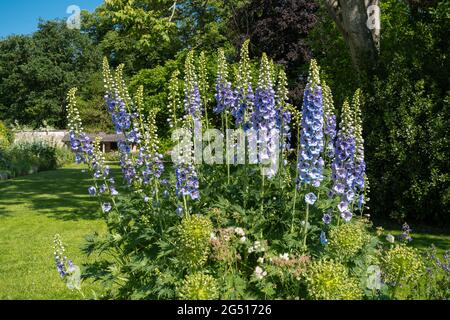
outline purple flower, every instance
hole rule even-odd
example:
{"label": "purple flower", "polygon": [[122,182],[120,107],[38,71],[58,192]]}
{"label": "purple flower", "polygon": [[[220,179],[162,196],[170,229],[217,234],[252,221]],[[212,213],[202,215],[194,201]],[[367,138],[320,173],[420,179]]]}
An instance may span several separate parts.
{"label": "purple flower", "polygon": [[113,196],[117,196],[119,193],[114,186],[110,186],[110,194]]}
{"label": "purple flower", "polygon": [[341,213],[341,217],[345,222],[349,222],[352,218],[352,214],[349,210],[345,210],[345,211]]}
{"label": "purple flower", "polygon": [[176,167],[176,193],[178,197],[189,196],[192,200],[196,200],[200,198],[199,191],[199,183],[195,169],[192,165],[185,165],[183,164]]}
{"label": "purple flower", "polygon": [[311,192],[305,195],[305,202],[311,205],[312,205],[316,202],[317,198],[317,196],[313,193]]}
{"label": "purple flower", "polygon": [[327,213],[323,215],[322,221],[326,224],[327,224],[327,225],[331,223],[332,218],[331,214]]}
{"label": "purple flower", "polygon": [[348,210],[348,203],[344,201],[342,201],[338,204],[338,208],[340,212],[344,212],[344,211]]}
{"label": "purple flower", "polygon": [[102,209],[104,213],[108,213],[112,208],[112,205],[108,202],[102,204]]}
{"label": "purple flower", "polygon": [[183,208],[181,206],[177,206],[176,213],[177,215],[181,216],[183,212]]}
{"label": "purple flower", "polygon": [[324,136],[323,131],[324,123],[322,93],[322,89],[319,84],[318,66],[313,59],[311,65],[309,82],[305,90],[302,111],[302,119],[300,137],[300,153],[298,157],[297,169],[299,173],[298,185],[303,184],[311,184],[317,188],[323,179],[322,171],[324,163],[321,156],[324,146]]}
{"label": "purple flower", "polygon": [[411,236],[410,237],[410,233],[412,230],[406,222],[402,225],[402,233],[400,237],[400,239],[404,241],[409,242],[413,240]]}
{"label": "purple flower", "polygon": [[88,191],[90,195],[95,195],[96,193],[96,188],[93,186],[92,186],[88,188]]}

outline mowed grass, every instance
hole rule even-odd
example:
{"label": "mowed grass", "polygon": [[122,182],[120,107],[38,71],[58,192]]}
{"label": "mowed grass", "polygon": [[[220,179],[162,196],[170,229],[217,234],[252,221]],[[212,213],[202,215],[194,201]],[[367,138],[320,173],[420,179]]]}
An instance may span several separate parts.
{"label": "mowed grass", "polygon": [[[408,224],[412,230],[410,234],[413,240],[408,244],[422,251],[429,249],[433,245],[435,246],[438,256],[442,257],[447,250],[450,250],[450,227],[442,226],[443,227],[435,226],[417,225],[413,223]],[[382,226],[384,230],[382,235],[393,234],[397,239],[402,233],[402,224],[384,220],[374,221],[374,226]]]}
{"label": "mowed grass", "polygon": [[[53,255],[53,236],[59,232],[65,244],[67,256],[80,266],[87,260],[82,253],[80,249],[86,236],[95,231],[103,233],[106,229],[105,225],[98,215],[98,202],[87,194],[87,189],[90,185],[88,173],[83,173],[81,166],[70,165],[58,170],[43,172],[6,181],[0,181],[0,299],[77,299],[82,298],[78,292],[68,290],[56,271]],[[87,297],[93,297],[92,290],[101,291],[101,285],[83,282],[83,291]]]}

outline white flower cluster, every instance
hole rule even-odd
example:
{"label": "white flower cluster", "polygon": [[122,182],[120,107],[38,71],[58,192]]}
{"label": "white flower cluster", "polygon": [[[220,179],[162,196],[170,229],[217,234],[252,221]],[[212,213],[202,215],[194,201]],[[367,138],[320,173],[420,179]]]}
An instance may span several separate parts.
{"label": "white flower cluster", "polygon": [[245,233],[243,229],[239,227],[236,227],[234,231],[236,232],[234,233],[240,237],[239,241],[244,244],[247,239]]}
{"label": "white flower cluster", "polygon": [[288,253],[283,253],[285,254],[280,254],[279,256],[282,260],[289,261],[289,257]]}
{"label": "white flower cluster", "polygon": [[248,248],[248,253],[257,252],[264,252],[265,250],[264,246],[262,245],[261,241],[255,241],[252,246]]}
{"label": "white flower cluster", "polygon": [[262,267],[258,266],[255,269],[255,274],[256,278],[260,280],[266,276],[267,274],[267,273]]}

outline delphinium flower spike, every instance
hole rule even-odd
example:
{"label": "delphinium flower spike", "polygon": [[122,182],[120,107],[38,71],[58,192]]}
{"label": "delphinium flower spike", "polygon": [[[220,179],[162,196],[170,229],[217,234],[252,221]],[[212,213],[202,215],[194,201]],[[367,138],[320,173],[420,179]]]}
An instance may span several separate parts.
{"label": "delphinium flower spike", "polygon": [[[277,112],[275,100],[275,92],[273,88],[272,78],[270,65],[266,54],[263,52],[261,63],[258,84],[255,94],[255,103],[252,115],[252,128],[258,132],[260,142],[264,142],[267,146],[266,150],[259,153],[259,162],[262,163],[270,159],[276,161],[276,158],[273,153],[277,148],[278,140],[277,133],[279,133],[277,125]],[[273,175],[269,175],[270,179]]]}
{"label": "delphinium flower spike", "polygon": [[194,121],[201,119],[202,112],[201,107],[201,101],[198,80],[195,70],[194,61],[194,51],[192,50],[188,52],[185,62],[185,81],[184,88],[185,98],[184,103],[186,115],[191,117]]}
{"label": "delphinium flower spike", "polygon": [[[308,81],[305,89],[302,110],[302,117],[300,137],[300,150],[298,156],[297,170],[298,170],[298,178],[297,187],[306,186],[308,193],[310,190],[311,186],[318,187],[323,179],[323,171],[324,162],[322,155],[324,144],[324,133],[323,135],[324,124],[322,90],[320,83],[319,68],[316,61],[312,58],[310,66]],[[306,250],[306,243],[308,230],[309,208],[311,202],[306,199],[306,206],[305,219],[303,223],[303,246]],[[311,191],[307,194],[309,199],[317,196]]]}
{"label": "delphinium flower spike", "polygon": [[198,62],[198,80],[201,103],[202,109],[204,110],[205,118],[206,129],[209,130],[208,107],[209,99],[208,90],[209,92],[208,73],[207,64],[205,52],[203,50],[200,54]]}
{"label": "delphinium flower spike", "polygon": [[172,74],[169,84],[168,88],[169,92],[168,97],[169,102],[168,109],[169,107],[170,117],[168,118],[169,126],[172,128],[178,128],[178,113],[181,108],[180,82],[179,78],[180,72],[176,69]]}
{"label": "delphinium flower spike", "polygon": [[234,92],[232,89],[231,84],[228,80],[228,66],[223,49],[218,49],[218,68],[216,82],[216,92],[215,97],[216,101],[216,105],[214,108],[214,113],[219,114],[223,112],[230,112],[235,105],[236,97]]}
{"label": "delphinium flower spike", "polygon": [[[193,51],[190,51],[187,56],[185,63],[185,88],[184,86],[185,98],[184,102],[185,108],[185,121],[184,126],[190,134],[195,134],[196,126],[201,120],[201,101],[198,87],[197,78],[193,64]],[[189,150],[188,154],[183,154],[179,161],[175,166],[176,182],[176,192],[177,196],[183,199],[184,211],[185,214],[189,214],[187,203],[188,197],[192,200],[199,200],[199,185],[197,173],[193,164],[192,150]],[[183,212],[178,205],[177,214]]]}
{"label": "delphinium flower spike", "polygon": [[291,107],[288,101],[287,77],[285,72],[282,68],[278,74],[276,93],[275,98],[276,96],[277,116],[277,126],[280,130],[281,141],[280,146],[281,154],[289,152],[290,147],[290,139],[291,137],[290,124],[292,117],[291,111]]}
{"label": "delphinium flower spike", "polygon": [[148,194],[146,189],[150,186],[150,193],[154,195],[157,203],[159,200],[159,179],[164,171],[164,166],[162,161],[163,157],[159,152],[159,139],[157,131],[156,116],[158,109],[151,109],[147,117],[143,116],[143,87],[140,86],[136,94],[136,107],[139,118],[139,132],[141,137],[142,137],[138,155],[136,161],[136,167],[141,174],[144,187],[144,197]]}
{"label": "delphinium flower spike", "polygon": [[[236,102],[236,96],[231,86],[231,82],[228,81],[228,66],[223,49],[218,49],[218,67],[216,83],[216,95],[215,93],[216,105],[213,112],[220,113],[222,117],[222,122],[226,126],[221,130],[228,130],[228,116],[233,109]],[[228,156],[226,158],[227,168],[227,172],[228,184],[230,181],[230,160]]]}
{"label": "delphinium flower spike", "polygon": [[342,107],[340,128],[337,134],[335,149],[335,157],[331,167],[332,171],[333,187],[329,196],[334,196],[335,193],[340,197],[341,201],[338,206],[341,216],[346,222],[350,221],[352,217],[352,213],[350,205],[353,201],[355,196],[353,189],[354,175],[354,157],[355,153],[354,122],[354,116],[348,100],[345,100]]}
{"label": "delphinium flower spike", "polygon": [[[68,97],[68,104],[67,108],[70,140],[71,140],[72,149],[76,154],[76,161],[79,163],[86,163],[93,177],[94,185],[88,188],[89,194],[97,196],[99,199],[105,195],[109,195],[111,197],[118,195],[115,185],[114,180],[109,177],[110,173],[110,168],[105,163],[104,156],[100,149],[100,141],[98,137],[93,143],[88,135],[83,132],[82,124],[76,104],[76,88],[69,90]],[[114,204],[114,199],[111,200]]]}
{"label": "delphinium flower spike", "polygon": [[324,126],[323,113],[322,89],[320,85],[319,68],[314,58],[311,63],[308,83],[305,90],[302,111],[302,119],[300,137],[300,152],[298,156],[298,161],[297,168],[299,172],[299,178],[298,185],[310,185],[318,187],[323,179],[322,170],[325,162],[322,158],[322,154],[324,146],[324,137],[323,130]]}
{"label": "delphinium flower spike", "polygon": [[356,195],[355,201],[359,210],[362,210],[363,206],[365,202],[365,198],[366,170],[366,166],[364,156],[364,140],[362,134],[361,102],[361,90],[357,89],[354,95],[352,102],[354,121],[355,150],[354,161],[354,173],[353,190]]}
{"label": "delphinium flower spike", "polygon": [[254,100],[254,94],[252,86],[252,78],[250,64],[249,51],[249,47],[250,41],[246,40],[242,45],[240,55],[240,59],[236,76],[236,102],[235,106],[232,111],[232,114],[235,119],[236,127],[241,125],[246,129],[250,127],[248,122],[249,120],[247,116],[253,112]]}
{"label": "delphinium flower spike", "polygon": [[322,83],[323,96],[324,118],[324,123],[325,145],[325,158],[327,159],[327,163],[331,163],[331,162],[334,157],[335,147],[334,143],[336,138],[336,117],[334,109],[334,105],[332,93],[330,88],[324,80]]}

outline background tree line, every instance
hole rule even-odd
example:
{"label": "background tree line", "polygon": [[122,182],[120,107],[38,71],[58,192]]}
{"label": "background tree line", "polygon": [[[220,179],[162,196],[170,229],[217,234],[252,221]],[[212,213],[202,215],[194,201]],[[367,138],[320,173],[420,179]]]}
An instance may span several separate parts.
{"label": "background tree line", "polygon": [[[381,2],[381,33],[372,32],[360,26],[367,18],[366,7],[379,1],[245,0],[133,0],[108,0],[92,13],[82,12],[82,30],[67,30],[64,21],[41,21],[37,32],[29,36],[10,36],[0,41],[0,119],[11,125],[16,121],[20,124],[35,127],[45,124],[58,128],[65,128],[64,100],[67,90],[75,85],[80,88],[80,104],[83,120],[89,131],[111,131],[107,114],[103,110],[103,87],[100,69],[102,56],[107,56],[113,66],[124,62],[132,89],[144,84],[147,108],[161,108],[158,122],[164,134],[167,125],[164,116],[167,97],[167,85],[173,70],[182,65],[186,52],[193,48],[213,56],[219,47],[223,47],[231,63],[238,57],[237,49],[245,39],[251,38],[251,55],[258,56],[264,51],[276,62],[284,65],[288,74],[291,100],[300,109],[308,62],[313,57],[319,61],[325,78],[333,90],[337,111],[345,98],[353,93],[356,88],[362,88],[364,95],[364,130],[371,194],[371,211],[374,216],[390,216],[395,218],[440,223],[450,223],[449,130],[449,57],[450,1],[389,0]],[[210,74],[214,76],[215,60],[207,62]],[[356,12],[356,16],[350,17],[348,12]]]}

